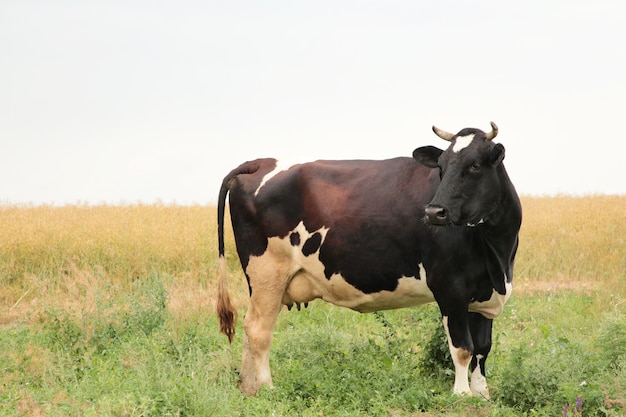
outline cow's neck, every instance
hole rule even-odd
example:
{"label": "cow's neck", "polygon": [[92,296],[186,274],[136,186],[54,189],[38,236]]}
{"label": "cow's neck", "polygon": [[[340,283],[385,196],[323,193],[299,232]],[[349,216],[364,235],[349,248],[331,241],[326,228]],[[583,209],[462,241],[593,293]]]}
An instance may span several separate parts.
{"label": "cow's neck", "polygon": [[521,222],[521,206],[519,198],[503,166],[500,166],[499,172],[500,182],[500,199],[498,203],[498,207],[489,217],[487,223],[488,227],[486,233],[489,239],[498,239],[500,236],[505,238],[510,235],[517,236]]}
{"label": "cow's neck", "polygon": [[504,178],[500,202],[498,208],[485,224],[486,227],[482,228],[482,234],[486,249],[487,268],[491,277],[494,288],[501,294],[505,293],[505,282],[511,282],[513,273],[513,260],[518,244],[518,233],[521,222],[521,207],[519,199],[505,172],[504,173]]}

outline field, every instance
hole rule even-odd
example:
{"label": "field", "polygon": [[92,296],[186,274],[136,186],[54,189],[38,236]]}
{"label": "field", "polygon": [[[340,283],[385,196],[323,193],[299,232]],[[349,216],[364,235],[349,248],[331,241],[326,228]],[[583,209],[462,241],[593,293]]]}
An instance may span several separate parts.
{"label": "field", "polygon": [[247,292],[229,227],[226,238],[230,285],[240,317],[233,346],[219,333],[214,311],[217,269],[216,207],[209,206],[141,205],[115,206],[1,206],[0,216],[0,416],[529,416],[624,416],[626,410],[626,196],[523,197],[524,217],[516,266],[515,291],[502,316],[494,322],[494,347],[487,366],[492,400],[452,396],[453,372],[436,305],[372,314],[360,314],[317,301],[302,311],[280,312],[271,358],[275,389],[263,389],[255,399],[243,396],[236,388],[241,351],[241,321],[246,309]]}

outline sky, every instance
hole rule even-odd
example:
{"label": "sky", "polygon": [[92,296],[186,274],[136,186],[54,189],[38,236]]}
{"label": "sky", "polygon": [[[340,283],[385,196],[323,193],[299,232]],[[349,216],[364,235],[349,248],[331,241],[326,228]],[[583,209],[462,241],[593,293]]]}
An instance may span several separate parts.
{"label": "sky", "polygon": [[488,130],[493,120],[501,130],[495,141],[506,146],[505,166],[520,195],[553,195],[626,194],[626,136],[621,132],[626,116],[626,3],[622,0],[529,0],[524,2],[423,0],[215,1],[144,1],[0,0],[0,178],[0,204],[125,204],[163,202],[169,204],[215,204],[223,176],[244,161],[266,156],[301,162],[318,159],[381,159],[411,155],[414,148],[425,145],[448,146],[431,132],[432,125],[454,133],[468,126]]}

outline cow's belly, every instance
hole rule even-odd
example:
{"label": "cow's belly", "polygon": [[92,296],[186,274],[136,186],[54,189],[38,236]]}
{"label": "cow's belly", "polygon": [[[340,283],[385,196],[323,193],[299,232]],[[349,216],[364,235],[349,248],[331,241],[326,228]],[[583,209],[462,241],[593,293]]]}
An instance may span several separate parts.
{"label": "cow's belly", "polygon": [[[391,291],[384,290],[372,293],[365,293],[348,283],[341,274],[333,274],[329,280],[325,275],[325,267],[319,258],[319,250],[329,229],[324,228],[311,232],[307,231],[302,222],[289,235],[283,238],[275,237],[269,238],[267,249],[263,255],[250,257],[246,270],[252,289],[258,286],[271,290],[266,292],[282,299],[282,303],[286,305],[307,303],[316,299],[322,299],[335,305],[349,308],[361,312],[369,312],[415,306],[435,301],[434,297],[426,283],[426,272],[420,263],[419,268],[420,277],[398,277],[398,284],[395,290]],[[473,302],[469,304],[469,311],[483,314],[486,318],[494,318],[500,314],[512,291],[511,283],[506,283],[506,294],[502,295],[494,291],[490,299],[482,302]],[[315,242],[317,246],[313,247],[308,242]],[[296,233],[298,238],[293,238]]]}
{"label": "cow's belly", "polygon": [[[316,299],[322,299],[333,304],[362,312],[366,312],[415,306],[434,301],[433,295],[426,283],[426,275],[423,267],[419,265],[420,277],[398,277],[398,287],[393,291],[383,291],[371,293],[364,293],[350,284],[339,274],[333,274],[329,280],[325,275],[325,267],[319,258],[319,250],[329,229],[322,229],[309,233],[301,222],[289,235],[283,238],[273,237],[269,239],[266,252],[260,256],[250,258],[246,272],[251,281],[253,292],[255,286],[282,288],[282,303],[288,305],[295,303],[303,304]],[[307,243],[316,234],[321,235],[316,240],[319,244],[315,251],[307,249]],[[297,239],[292,235],[297,233]]]}
{"label": "cow's belly", "polygon": [[283,303],[288,304],[293,303],[305,303],[320,298],[335,305],[349,308],[361,312],[369,312],[415,306],[434,301],[433,294],[427,286],[423,278],[419,279],[412,277],[399,277],[397,288],[393,291],[383,291],[367,294],[360,291],[350,284],[340,274],[334,274],[329,280],[323,275],[313,274],[306,270],[301,270],[291,280],[283,298]]}

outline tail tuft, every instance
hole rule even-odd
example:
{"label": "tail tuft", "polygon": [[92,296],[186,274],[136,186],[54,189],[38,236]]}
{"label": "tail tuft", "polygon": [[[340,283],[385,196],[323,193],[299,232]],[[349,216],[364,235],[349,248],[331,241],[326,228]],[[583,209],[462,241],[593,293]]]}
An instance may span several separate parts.
{"label": "tail tuft", "polygon": [[217,313],[220,323],[220,332],[227,336],[229,340],[229,343],[232,343],[235,333],[236,311],[231,302],[227,286],[226,273],[226,261],[224,256],[220,254],[219,263],[219,275],[218,288]]}

